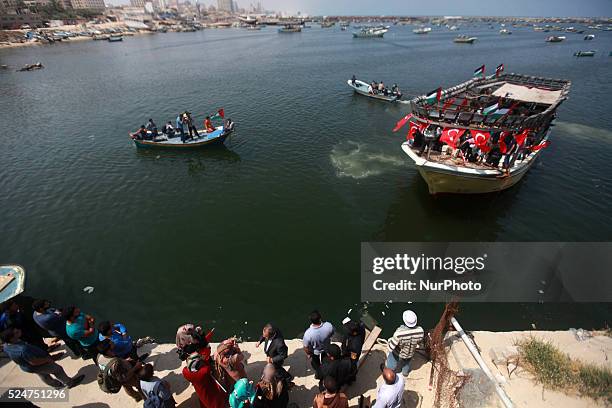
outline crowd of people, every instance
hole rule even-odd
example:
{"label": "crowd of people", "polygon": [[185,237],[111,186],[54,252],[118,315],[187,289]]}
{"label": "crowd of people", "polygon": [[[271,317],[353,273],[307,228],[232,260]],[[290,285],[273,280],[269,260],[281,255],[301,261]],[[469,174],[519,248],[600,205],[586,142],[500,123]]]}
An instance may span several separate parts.
{"label": "crowd of people", "polygon": [[[45,299],[34,300],[21,295],[2,304],[0,319],[0,337],[4,353],[25,372],[37,374],[44,383],[54,388],[73,387],[83,381],[84,375],[70,377],[57,362],[63,356],[63,352],[53,354],[62,342],[74,357],[89,361],[97,366],[97,382],[102,392],[118,393],[121,389],[136,401],[143,401],[145,408],[176,407],[170,383],[155,376],[153,364],[146,362],[150,354],[139,354],[140,346],[156,341],[148,337],[134,341],[123,324],[109,321],[98,322],[75,306],[56,309]],[[192,384],[202,408],[287,408],[289,404],[289,392],[294,386],[294,376],[283,366],[288,356],[288,348],[280,329],[269,323],[263,326],[262,334],[256,345],[266,355],[266,363],[258,378],[248,378],[246,367],[247,363],[237,338],[232,337],[218,342],[214,352],[211,345],[215,329],[207,332],[196,324],[186,324],[179,327],[176,334],[177,358],[185,363],[181,373],[185,380]],[[366,335],[364,322],[344,319],[341,341],[331,342],[336,330],[330,322],[324,321],[319,311],[313,311],[309,317],[310,324],[303,336],[303,350],[319,383],[319,391],[313,401],[313,408],[348,408],[348,398],[345,391],[357,378]],[[412,358],[424,339],[423,329],[417,325],[417,315],[411,311],[404,311],[402,324],[388,341],[387,363],[381,364],[382,383],[372,408],[399,408],[402,403],[405,381],[410,371]]]}
{"label": "crowd of people", "polygon": [[513,166],[515,161],[524,159],[537,144],[535,133],[527,131],[519,134],[501,131],[492,133],[485,138],[484,142],[477,140],[469,130],[458,130],[458,135],[456,141],[444,140],[442,126],[432,125],[423,130],[415,128],[411,142],[413,147],[419,150],[416,152],[420,155],[430,151],[441,152],[446,144],[450,147],[449,155],[454,158],[460,157],[467,162],[480,164],[497,169],[500,165],[503,169],[507,170]]}
{"label": "crowd of people", "polygon": [[[131,135],[138,140],[158,141],[156,142],[165,141],[180,136],[181,141],[184,143],[190,140],[194,140],[198,139],[200,135],[192,115],[190,111],[186,111],[178,114],[175,120],[175,127],[170,120],[159,129],[151,117],[145,125],[141,125],[139,129]],[[203,122],[202,129],[207,133],[214,132],[216,129],[210,116],[206,116]],[[229,117],[223,122],[224,129],[229,130],[233,129],[233,123]]]}

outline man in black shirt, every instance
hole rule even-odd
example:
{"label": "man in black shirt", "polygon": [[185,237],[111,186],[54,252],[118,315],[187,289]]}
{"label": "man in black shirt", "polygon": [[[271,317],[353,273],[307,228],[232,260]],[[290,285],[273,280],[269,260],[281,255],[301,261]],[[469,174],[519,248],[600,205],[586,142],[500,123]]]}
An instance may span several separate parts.
{"label": "man in black shirt", "polygon": [[361,322],[351,320],[344,324],[346,332],[341,344],[342,357],[350,359],[352,371],[351,380],[354,381],[357,370],[358,363],[365,340],[366,333],[364,324]]}
{"label": "man in black shirt", "polygon": [[[328,357],[319,368],[319,378],[323,379],[329,376],[335,379],[338,386],[340,388],[345,385],[347,385],[351,382],[352,372],[351,363],[348,358],[342,358],[341,348],[335,344],[330,344],[328,351]],[[321,380],[318,388],[322,391],[324,390],[323,381]]]}

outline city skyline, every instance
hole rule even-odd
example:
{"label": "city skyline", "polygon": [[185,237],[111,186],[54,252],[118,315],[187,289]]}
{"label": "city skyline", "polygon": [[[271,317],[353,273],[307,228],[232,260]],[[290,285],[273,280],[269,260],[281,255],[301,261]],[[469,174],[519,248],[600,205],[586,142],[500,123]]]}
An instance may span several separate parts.
{"label": "city skyline", "polygon": [[[612,15],[612,0],[591,0],[584,2],[546,0],[535,1],[531,0],[519,0],[503,3],[479,0],[464,0],[460,2],[448,0],[440,0],[435,3],[428,3],[406,0],[387,0],[383,2],[378,2],[371,0],[336,0],[332,2],[323,0],[267,0],[262,3],[264,9],[295,14],[299,11],[303,14],[314,15],[383,15],[430,16],[443,15],[488,16],[565,17],[600,17]],[[107,4],[118,5],[129,4],[129,0],[106,0]],[[252,1],[244,0],[238,3],[241,8],[248,9]],[[217,6],[217,0],[202,0],[200,4]]]}

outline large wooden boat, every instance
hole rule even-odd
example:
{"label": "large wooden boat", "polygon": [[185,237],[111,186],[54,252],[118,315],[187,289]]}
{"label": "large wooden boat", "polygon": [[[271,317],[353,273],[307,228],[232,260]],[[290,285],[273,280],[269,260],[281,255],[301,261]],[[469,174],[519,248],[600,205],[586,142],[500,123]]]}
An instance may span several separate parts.
{"label": "large wooden boat", "polygon": [[151,148],[174,149],[194,149],[219,145],[223,144],[226,139],[233,131],[233,123],[229,129],[225,129],[224,126],[219,126],[212,132],[207,133],[205,130],[198,130],[198,138],[192,138],[182,141],[180,136],[156,140],[144,140],[136,138],[136,134],[132,133],[128,134],[138,148]]}
{"label": "large wooden boat", "polygon": [[549,131],[558,107],[567,97],[571,85],[570,81],[512,74],[472,79],[454,87],[425,96],[417,97],[410,101],[412,113],[402,120],[401,124],[410,123],[410,135],[402,145],[403,150],[413,162],[428,185],[430,193],[486,193],[504,190],[519,182],[548,144]]}

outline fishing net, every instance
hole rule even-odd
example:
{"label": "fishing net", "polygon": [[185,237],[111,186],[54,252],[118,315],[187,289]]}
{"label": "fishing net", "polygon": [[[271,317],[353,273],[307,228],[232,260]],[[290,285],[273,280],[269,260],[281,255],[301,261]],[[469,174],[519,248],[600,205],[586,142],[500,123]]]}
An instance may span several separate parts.
{"label": "fishing net", "polygon": [[429,386],[433,388],[435,392],[434,403],[434,408],[456,408],[460,407],[458,393],[469,377],[463,374],[460,374],[450,369],[448,360],[447,351],[444,342],[446,334],[451,326],[450,320],[458,311],[458,302],[450,302],[446,306],[442,315],[438,323],[429,334],[429,339],[430,357],[432,365],[430,375]]}

